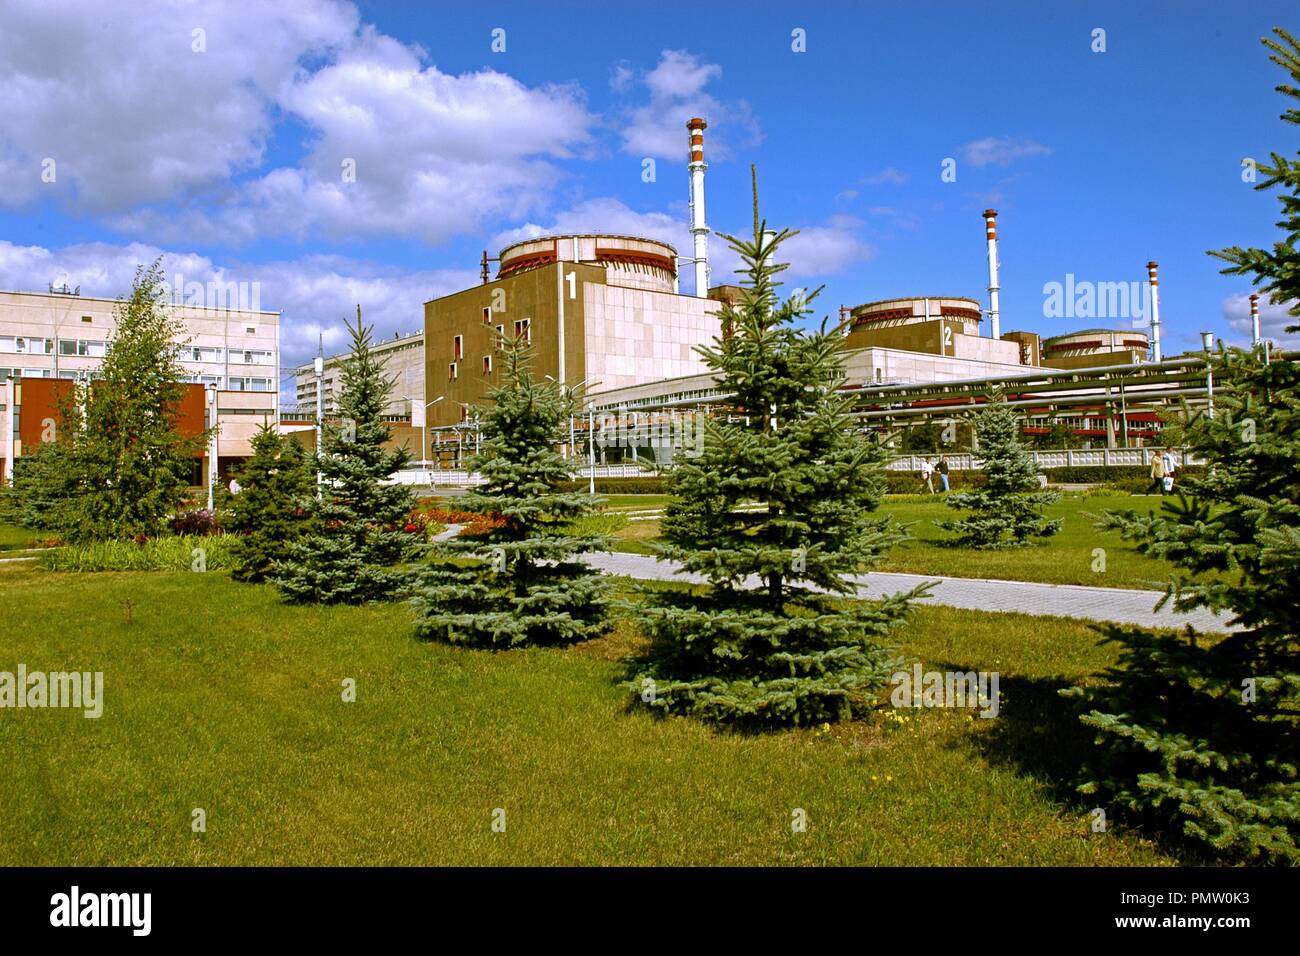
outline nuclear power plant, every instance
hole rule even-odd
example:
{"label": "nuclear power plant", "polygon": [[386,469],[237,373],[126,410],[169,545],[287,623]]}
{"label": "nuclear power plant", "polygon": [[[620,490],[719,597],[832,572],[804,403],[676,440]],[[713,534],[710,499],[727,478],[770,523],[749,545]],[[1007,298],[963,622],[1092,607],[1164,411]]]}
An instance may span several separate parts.
{"label": "nuclear power plant", "polygon": [[[534,373],[583,392],[594,428],[638,424],[726,410],[728,401],[697,351],[722,335],[719,311],[742,292],[736,285],[711,285],[705,194],[705,118],[695,117],[686,122],[691,255],[682,257],[671,244],[654,238],[597,233],[542,236],[516,242],[480,261],[480,285],[425,302],[423,320],[423,394],[405,393],[405,411],[423,460],[455,463],[464,453],[466,430],[474,427],[473,410],[500,379],[499,352],[509,336],[521,336],[533,344]],[[863,427],[896,428],[947,417],[981,403],[996,389],[1025,410],[1030,425],[1065,424],[1086,442],[1123,447],[1157,438],[1160,408],[1183,399],[1198,401],[1206,391],[1204,355],[1162,356],[1157,262],[1146,263],[1149,328],[1088,328],[1044,337],[1019,320],[1017,329],[1002,333],[998,211],[982,212],[988,280],[986,302],[964,295],[906,295],[840,308],[847,392],[853,396]],[[311,369],[299,369],[299,396],[311,392]],[[694,277],[690,295],[679,288],[683,267]]]}

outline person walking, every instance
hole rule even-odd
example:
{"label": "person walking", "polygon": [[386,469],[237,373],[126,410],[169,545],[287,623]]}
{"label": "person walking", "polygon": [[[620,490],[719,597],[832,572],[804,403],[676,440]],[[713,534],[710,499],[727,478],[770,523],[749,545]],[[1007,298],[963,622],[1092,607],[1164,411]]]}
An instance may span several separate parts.
{"label": "person walking", "polygon": [[1164,473],[1164,479],[1163,484],[1165,493],[1173,493],[1175,482],[1178,469],[1178,463],[1174,454],[1171,450],[1167,450],[1162,454]]}
{"label": "person walking", "polygon": [[947,493],[950,489],[949,466],[945,455],[940,457],[937,468],[942,486],[942,491]]}
{"label": "person walking", "polygon": [[934,489],[932,479],[933,468],[927,458],[922,458],[920,468],[920,474],[921,482],[928,494],[934,494]]}
{"label": "person walking", "polygon": [[1146,495],[1150,495],[1157,492],[1164,495],[1164,479],[1165,475],[1164,464],[1164,455],[1163,454],[1153,455],[1150,467],[1150,473],[1151,482],[1144,493]]}

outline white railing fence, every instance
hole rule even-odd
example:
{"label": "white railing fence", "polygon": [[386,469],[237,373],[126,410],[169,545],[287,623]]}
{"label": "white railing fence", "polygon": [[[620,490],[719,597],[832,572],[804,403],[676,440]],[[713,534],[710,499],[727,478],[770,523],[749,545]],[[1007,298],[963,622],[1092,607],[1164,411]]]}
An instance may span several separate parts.
{"label": "white railing fence", "polygon": [[[1133,448],[1030,450],[1036,468],[1041,470],[1068,467],[1150,466],[1153,457],[1168,449],[1155,447]],[[932,453],[927,455],[908,455],[895,457],[885,466],[892,471],[919,471],[923,460],[929,460],[932,464],[938,461],[940,453]],[[983,470],[983,459],[976,453],[951,453],[945,455],[951,470]],[[1178,461],[1185,464],[1200,465],[1205,461],[1178,449],[1173,449]]]}
{"label": "white railing fence", "polygon": [[[430,467],[404,469],[395,474],[389,483],[418,486],[443,486],[462,487],[475,486],[483,483],[483,479],[476,473],[461,469]],[[615,478],[639,478],[652,476],[654,472],[641,466],[630,464],[596,465],[595,473],[596,479]],[[590,468],[576,464],[572,475],[575,480],[587,478],[591,472]]]}

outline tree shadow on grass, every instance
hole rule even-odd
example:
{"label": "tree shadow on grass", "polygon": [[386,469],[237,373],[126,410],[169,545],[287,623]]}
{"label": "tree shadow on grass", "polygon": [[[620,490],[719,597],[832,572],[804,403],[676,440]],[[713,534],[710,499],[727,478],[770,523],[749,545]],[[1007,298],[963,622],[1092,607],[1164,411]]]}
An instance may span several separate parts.
{"label": "tree shadow on grass", "polygon": [[[1064,676],[1031,677],[1002,675],[999,680],[1000,712],[987,730],[965,737],[963,743],[974,748],[992,765],[1008,768],[1035,778],[1051,799],[1082,815],[1099,805],[1099,797],[1078,793],[1081,767],[1096,755],[1093,731],[1080,721],[1077,702],[1059,695],[1061,690],[1079,683]],[[1155,844],[1159,851],[1179,859],[1184,865],[1212,865],[1201,849],[1153,819],[1141,819],[1107,809],[1108,827],[1119,821],[1132,833]],[[962,666],[948,662],[932,665],[937,669],[966,670]]]}

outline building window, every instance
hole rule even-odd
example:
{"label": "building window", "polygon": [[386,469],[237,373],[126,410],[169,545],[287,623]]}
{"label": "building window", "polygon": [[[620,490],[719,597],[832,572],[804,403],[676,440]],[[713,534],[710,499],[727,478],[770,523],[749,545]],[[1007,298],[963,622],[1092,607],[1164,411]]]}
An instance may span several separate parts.
{"label": "building window", "polygon": [[516,338],[522,339],[524,343],[531,343],[531,321],[528,317],[521,320],[517,320],[514,324],[514,333]]}
{"label": "building window", "polygon": [[490,324],[492,311],[490,306],[482,308],[482,318],[484,324]]}
{"label": "building window", "polygon": [[84,323],[93,323],[93,317],[89,315],[82,315],[80,320]]}
{"label": "building window", "polygon": [[504,349],[505,341],[504,325],[497,325],[495,328],[496,335],[495,344],[495,348],[499,351]]}
{"label": "building window", "polygon": [[456,380],[458,376],[458,362],[451,362],[448,367],[448,376],[449,380]]}
{"label": "building window", "polygon": [[492,358],[490,355],[482,357],[482,368],[484,375],[492,373]]}
{"label": "building window", "polygon": [[463,335],[456,335],[453,339],[453,357],[457,362],[463,358]]}

